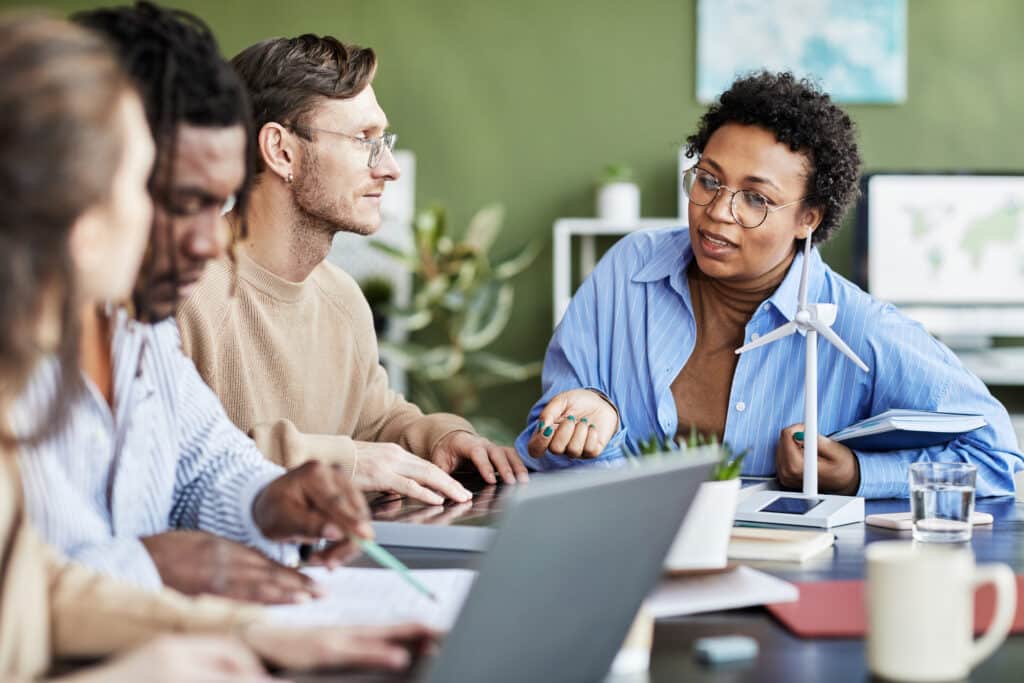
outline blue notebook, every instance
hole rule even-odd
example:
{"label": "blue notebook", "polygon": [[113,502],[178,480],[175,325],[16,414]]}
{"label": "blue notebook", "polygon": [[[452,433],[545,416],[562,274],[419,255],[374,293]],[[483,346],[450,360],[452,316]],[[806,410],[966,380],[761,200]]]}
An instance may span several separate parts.
{"label": "blue notebook", "polygon": [[985,426],[987,422],[982,415],[922,411],[899,409],[892,409],[864,420],[836,432],[828,437],[854,450],[867,451],[886,451],[925,448],[944,444],[963,434]]}

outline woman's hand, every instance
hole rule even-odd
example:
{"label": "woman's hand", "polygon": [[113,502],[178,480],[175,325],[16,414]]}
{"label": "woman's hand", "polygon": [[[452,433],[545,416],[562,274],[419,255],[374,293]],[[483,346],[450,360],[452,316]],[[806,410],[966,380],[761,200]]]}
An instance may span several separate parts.
{"label": "woman's hand", "polygon": [[293,628],[258,622],[247,627],[242,638],[264,661],[281,668],[293,670],[308,670],[320,668],[369,668],[399,671],[408,667],[414,655],[430,648],[440,634],[419,624],[385,626],[320,627]]}
{"label": "woman's hand", "polygon": [[619,417],[616,409],[603,395],[588,389],[574,389],[556,395],[542,410],[539,417],[540,421],[528,444],[528,453],[534,457],[540,457],[547,451],[553,454],[577,458],[595,458],[599,456],[608,442],[618,429]]}
{"label": "woman's hand", "polygon": [[[860,485],[859,463],[854,453],[848,448],[840,443],[819,435],[818,440],[818,489],[824,493],[836,493],[844,495],[856,495]],[[802,488],[804,464],[803,435],[804,424],[794,424],[782,430],[776,450],[776,477],[785,488],[798,489]]]}
{"label": "woman's hand", "polygon": [[154,639],[116,658],[110,662],[70,676],[57,679],[61,683],[135,683],[142,681],[153,683],[178,683],[184,681],[199,681],[214,683],[269,683],[273,681],[251,650],[235,638],[212,636],[196,636],[166,635]]}

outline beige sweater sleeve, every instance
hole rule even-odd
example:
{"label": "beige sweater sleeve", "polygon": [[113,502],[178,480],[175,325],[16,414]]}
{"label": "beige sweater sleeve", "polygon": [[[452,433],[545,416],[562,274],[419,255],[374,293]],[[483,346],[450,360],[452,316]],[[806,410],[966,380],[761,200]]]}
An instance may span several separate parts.
{"label": "beige sweater sleeve", "polygon": [[298,466],[310,460],[317,460],[340,465],[346,474],[352,476],[355,459],[355,443],[351,437],[344,435],[320,434],[309,434],[300,432],[290,420],[282,419],[275,422],[255,425],[250,431],[249,435],[263,454],[272,461],[288,469]]}
{"label": "beige sweater sleeve", "polygon": [[[390,388],[387,373],[378,361],[376,341],[374,337],[368,345],[372,345],[372,359],[366,370],[367,380],[360,417],[354,439],[397,443],[403,448],[421,457],[429,458],[438,442],[451,433],[457,431],[475,432],[471,424],[461,417],[447,413],[435,413],[425,416],[418,407]],[[370,327],[370,336],[374,332]]]}
{"label": "beige sweater sleeve", "polygon": [[227,633],[259,620],[263,612],[258,608],[213,597],[190,598],[168,589],[152,593],[96,573],[87,568],[57,558],[49,548],[44,548],[50,585],[50,618],[54,658],[108,655],[142,643],[159,634],[175,632],[198,632]]}

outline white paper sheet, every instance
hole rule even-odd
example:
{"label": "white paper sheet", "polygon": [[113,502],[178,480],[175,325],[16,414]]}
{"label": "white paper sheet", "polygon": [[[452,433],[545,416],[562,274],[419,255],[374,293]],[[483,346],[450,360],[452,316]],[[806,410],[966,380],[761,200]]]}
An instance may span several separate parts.
{"label": "white paper sheet", "polygon": [[681,578],[665,578],[646,600],[645,605],[654,618],[659,618],[739,608],[779,602],[790,602],[798,599],[799,591],[795,585],[746,566],[739,566],[734,571]]}
{"label": "white paper sheet", "polygon": [[476,575],[474,571],[457,569],[415,570],[411,572],[439,598],[436,603],[421,594],[404,581],[393,570],[343,567],[330,572],[322,567],[302,570],[317,582],[327,593],[325,597],[305,604],[269,607],[268,612],[272,621],[279,624],[312,625],[391,624],[405,622],[420,622],[445,631],[451,628]]}

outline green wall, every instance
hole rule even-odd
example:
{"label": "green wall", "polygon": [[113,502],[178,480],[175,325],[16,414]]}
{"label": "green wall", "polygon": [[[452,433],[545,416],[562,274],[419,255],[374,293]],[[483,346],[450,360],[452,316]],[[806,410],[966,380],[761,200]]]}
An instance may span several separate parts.
{"label": "green wall", "polygon": [[[319,32],[375,47],[382,61],[375,86],[401,144],[418,154],[417,203],[446,203],[457,225],[462,225],[476,207],[497,200],[508,206],[506,230],[497,248],[510,250],[530,236],[549,236],[557,217],[593,215],[593,180],[606,163],[626,163],[636,170],[643,194],[642,209],[645,216],[670,216],[676,213],[675,153],[703,110],[695,100],[695,0],[576,1],[540,0],[296,0],[292,2],[224,0],[216,2],[170,2],[200,14],[215,28],[227,56],[267,36]],[[1024,89],[1018,75],[1024,63],[1024,3],[1014,0],[909,0],[909,98],[903,106],[849,106],[860,129],[867,169],[1018,169],[1024,166],[1024,138],[1017,129],[1024,116]],[[551,331],[551,256],[550,245],[532,271],[519,279],[514,320],[498,349],[523,360],[541,358]],[[538,381],[492,394],[489,412],[519,426],[540,389]],[[825,250],[826,259],[840,272],[849,273],[851,236],[846,229]],[[42,3],[63,11],[110,3],[67,1]]]}

